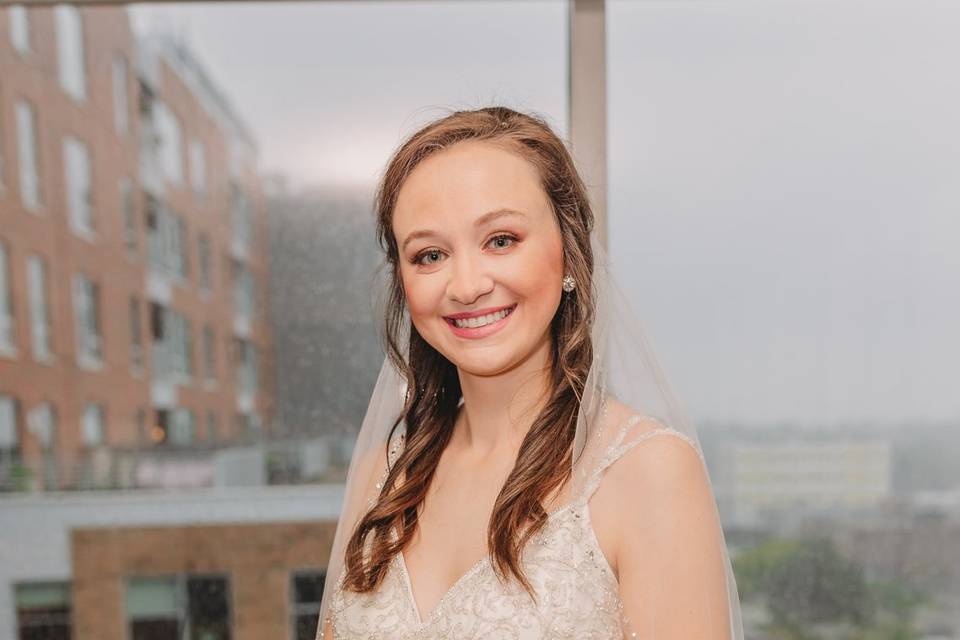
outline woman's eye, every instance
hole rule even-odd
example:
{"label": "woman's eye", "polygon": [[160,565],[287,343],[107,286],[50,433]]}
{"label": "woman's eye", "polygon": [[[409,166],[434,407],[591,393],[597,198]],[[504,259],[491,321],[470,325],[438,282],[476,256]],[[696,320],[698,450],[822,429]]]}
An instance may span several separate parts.
{"label": "woman's eye", "polygon": [[500,249],[508,247],[511,244],[516,241],[516,238],[508,234],[502,234],[492,237],[489,243],[497,243],[495,246]]}
{"label": "woman's eye", "polygon": [[[417,256],[415,260],[416,263],[424,266],[437,263],[436,262],[439,261],[440,251],[435,249],[425,251]],[[424,258],[431,258],[435,260],[435,261],[430,261],[424,262]]]}

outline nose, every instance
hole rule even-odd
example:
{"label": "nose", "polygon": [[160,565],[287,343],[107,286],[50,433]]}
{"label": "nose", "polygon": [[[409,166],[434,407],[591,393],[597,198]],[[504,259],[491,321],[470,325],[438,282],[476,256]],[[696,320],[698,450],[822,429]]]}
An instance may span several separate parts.
{"label": "nose", "polygon": [[455,259],[447,287],[448,298],[464,305],[471,305],[484,295],[493,289],[493,279],[485,271],[480,260],[474,257],[461,257]]}

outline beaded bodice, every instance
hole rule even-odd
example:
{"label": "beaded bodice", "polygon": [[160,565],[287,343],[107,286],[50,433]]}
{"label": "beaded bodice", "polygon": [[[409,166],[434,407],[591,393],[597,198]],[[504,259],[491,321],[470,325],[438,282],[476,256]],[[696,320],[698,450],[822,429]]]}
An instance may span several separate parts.
{"label": "beaded bodice", "polygon": [[[536,603],[513,577],[502,584],[494,572],[489,554],[477,562],[454,583],[429,613],[421,620],[402,553],[394,556],[383,581],[376,591],[362,594],[341,590],[343,573],[338,581],[330,605],[333,637],[325,640],[364,639],[404,640],[446,638],[453,639],[521,640],[574,638],[617,639],[630,635],[628,620],[624,617],[616,576],[601,550],[590,519],[589,500],[598,487],[604,470],[639,442],[660,434],[671,434],[689,441],[685,435],[662,425],[626,442],[624,436],[632,425],[641,419],[656,420],[645,416],[636,415],[625,422],[596,467],[581,495],[549,514],[545,526],[530,539],[522,554],[523,568],[537,595]],[[322,624],[317,637],[323,639]]]}

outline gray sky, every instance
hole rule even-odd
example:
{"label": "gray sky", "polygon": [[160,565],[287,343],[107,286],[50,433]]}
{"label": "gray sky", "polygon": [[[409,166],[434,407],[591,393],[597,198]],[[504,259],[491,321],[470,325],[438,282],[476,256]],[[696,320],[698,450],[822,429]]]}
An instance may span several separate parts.
{"label": "gray sky", "polygon": [[[767,424],[784,420],[816,425],[839,421],[960,420],[960,253],[960,77],[953,68],[960,57],[960,4],[952,2],[652,2],[608,0],[611,255],[671,379],[694,419]],[[373,181],[398,141],[447,108],[475,107],[494,102],[541,113],[566,137],[566,3],[548,2],[297,3],[134,7],[131,12],[138,30],[158,25],[183,35],[259,138],[263,168],[288,173],[296,184]]]}

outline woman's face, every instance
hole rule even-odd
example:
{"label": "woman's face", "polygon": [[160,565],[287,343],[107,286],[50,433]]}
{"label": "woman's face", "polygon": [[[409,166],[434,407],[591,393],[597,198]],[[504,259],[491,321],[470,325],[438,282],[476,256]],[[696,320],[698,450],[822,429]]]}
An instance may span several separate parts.
{"label": "woman's face", "polygon": [[477,375],[496,375],[523,361],[550,339],[549,326],[562,297],[563,257],[560,229],[535,167],[518,154],[487,142],[467,141],[456,144],[423,160],[403,183],[395,205],[392,225],[399,251],[399,269],[412,322],[421,336],[459,369]]}

